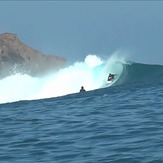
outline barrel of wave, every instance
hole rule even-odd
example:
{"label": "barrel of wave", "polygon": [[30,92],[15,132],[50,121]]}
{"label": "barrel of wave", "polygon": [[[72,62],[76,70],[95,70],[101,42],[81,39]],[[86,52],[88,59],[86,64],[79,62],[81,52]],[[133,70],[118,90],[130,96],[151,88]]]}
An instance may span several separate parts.
{"label": "barrel of wave", "polygon": [[[120,62],[106,62],[94,68],[94,72],[93,70],[94,76],[98,82],[101,88],[104,87],[108,87],[114,84],[115,85],[118,80],[119,80],[122,75],[123,71],[123,64]],[[108,84],[107,82],[109,73],[116,74],[115,76],[115,80],[112,82]]]}

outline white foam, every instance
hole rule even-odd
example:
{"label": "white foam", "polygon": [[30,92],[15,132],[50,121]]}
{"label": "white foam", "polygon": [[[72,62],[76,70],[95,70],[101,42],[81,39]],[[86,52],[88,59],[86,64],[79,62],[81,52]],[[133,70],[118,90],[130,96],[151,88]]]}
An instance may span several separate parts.
{"label": "white foam", "polygon": [[[123,67],[117,66],[119,59],[117,56],[113,56],[106,61],[104,61],[99,57],[95,55],[88,55],[83,62],[76,62],[72,65],[58,71],[39,78],[35,78],[28,75],[16,74],[0,80],[0,103],[12,102],[22,100],[27,100],[47,98],[60,96],[79,92],[82,85],[87,91],[92,90],[100,88],[101,86],[107,79],[109,72],[121,73]],[[100,71],[95,71],[96,66],[101,66]]]}

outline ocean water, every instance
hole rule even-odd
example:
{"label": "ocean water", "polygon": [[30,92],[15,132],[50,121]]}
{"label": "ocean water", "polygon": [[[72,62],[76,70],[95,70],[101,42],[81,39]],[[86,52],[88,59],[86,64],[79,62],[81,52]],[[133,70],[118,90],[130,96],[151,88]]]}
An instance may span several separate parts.
{"label": "ocean water", "polygon": [[[130,62],[125,61],[125,59],[114,56],[105,61],[96,56],[91,55],[86,57],[85,61],[76,63],[56,73],[45,76],[41,78],[34,78],[24,74],[15,74],[0,81],[0,158],[0,162],[6,163],[10,162],[15,163],[32,163],[36,162],[53,163],[159,163],[163,162],[163,65],[153,65]],[[112,84],[106,84],[107,75],[110,71],[117,74],[116,79]],[[78,93],[82,84],[85,88],[87,92]]]}

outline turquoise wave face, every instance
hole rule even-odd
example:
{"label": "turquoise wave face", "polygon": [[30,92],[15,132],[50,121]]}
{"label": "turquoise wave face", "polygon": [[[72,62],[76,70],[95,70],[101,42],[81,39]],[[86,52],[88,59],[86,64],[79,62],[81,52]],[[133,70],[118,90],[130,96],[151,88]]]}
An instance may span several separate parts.
{"label": "turquoise wave face", "polygon": [[[113,63],[104,63],[100,65],[95,67],[93,70],[93,74],[96,79],[101,81],[101,87],[108,87],[114,84],[115,86],[117,82],[120,78],[122,74],[123,70],[123,64],[119,62],[115,62]],[[109,73],[115,74],[115,78],[114,82],[108,84],[107,81]]]}
{"label": "turquoise wave face", "polygon": [[[147,83],[154,82],[163,82],[163,66],[161,65],[152,65],[137,63],[130,63],[128,64],[124,63],[116,62],[111,64],[107,63],[104,63],[94,68],[93,71],[94,77],[98,80],[102,80],[101,87],[108,87],[112,85],[118,85],[130,83],[135,82]],[[113,83],[109,84],[106,83],[109,73],[112,73],[117,74],[116,79]]]}
{"label": "turquoise wave face", "polygon": [[153,65],[137,63],[134,63],[130,64],[123,64],[123,73],[122,73],[120,81],[124,81],[120,83],[126,83],[139,82],[143,83],[158,82],[163,82],[163,66],[161,65]]}

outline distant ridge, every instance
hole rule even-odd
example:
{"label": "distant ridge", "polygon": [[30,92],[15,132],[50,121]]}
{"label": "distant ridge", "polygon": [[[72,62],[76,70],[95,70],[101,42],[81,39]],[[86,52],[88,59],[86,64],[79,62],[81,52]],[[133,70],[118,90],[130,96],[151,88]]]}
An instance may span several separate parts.
{"label": "distant ridge", "polygon": [[28,74],[32,76],[38,76],[43,75],[51,71],[53,71],[63,67],[66,65],[66,59],[55,55],[46,55],[26,45],[22,42],[19,39],[16,34],[8,33],[3,33],[1,34],[0,35],[0,78],[4,78],[5,77],[13,74],[18,73]]}

